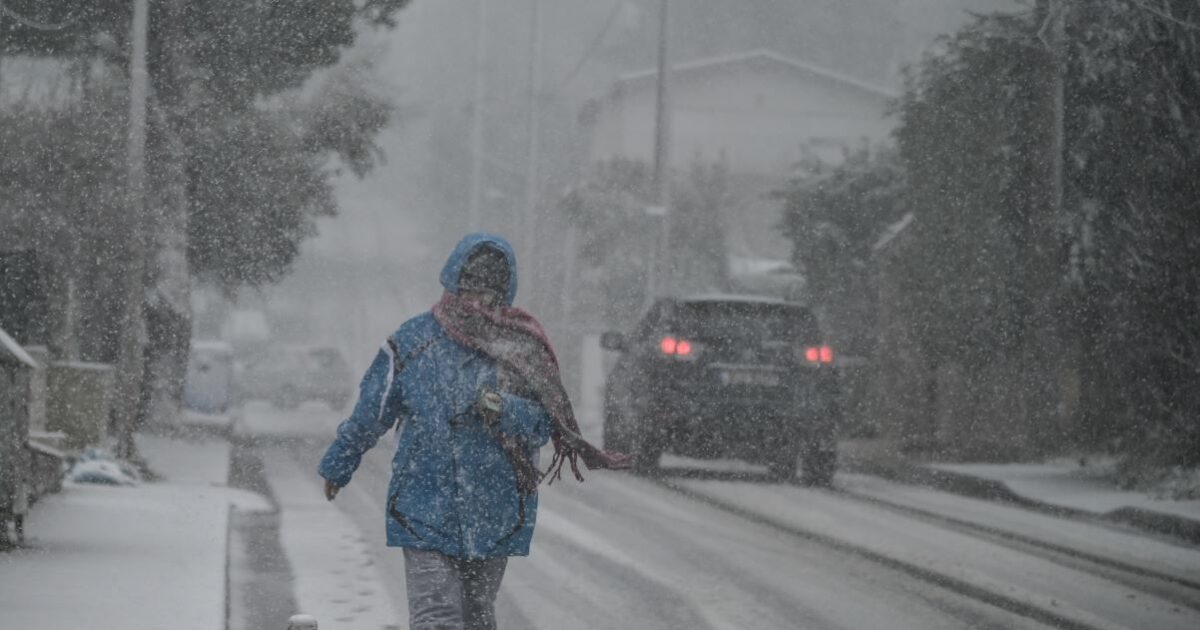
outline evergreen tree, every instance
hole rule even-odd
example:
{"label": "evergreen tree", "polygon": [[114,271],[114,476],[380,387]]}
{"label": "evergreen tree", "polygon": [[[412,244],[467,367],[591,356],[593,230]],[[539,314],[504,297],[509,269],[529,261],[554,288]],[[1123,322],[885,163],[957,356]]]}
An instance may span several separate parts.
{"label": "evergreen tree", "polygon": [[[900,261],[904,270],[901,310],[940,398],[955,397],[966,406],[957,410],[958,421],[976,421],[975,438],[996,427],[1017,437],[1007,455],[1027,455],[1047,447],[1108,447],[1133,456],[1126,461],[1164,466],[1200,464],[1200,387],[1200,327],[1193,316],[1200,304],[1200,286],[1193,271],[1200,262],[1200,54],[1200,6],[1183,0],[1092,2],[1063,0],[1061,14],[1050,14],[1046,1],[1023,13],[984,15],[947,39],[912,72],[897,107],[900,123],[895,135],[906,180],[900,195],[917,217]],[[791,190],[787,228],[798,241],[811,239],[819,223],[821,196]],[[1054,204],[1055,82],[1062,72],[1065,203]],[[939,369],[952,365],[957,391],[937,389]],[[1055,19],[1064,20],[1058,51],[1046,45]],[[892,186],[882,177],[867,189],[886,192]]]}
{"label": "evergreen tree", "polygon": [[[359,176],[378,159],[373,137],[388,122],[391,104],[345,72],[326,76],[326,87],[310,99],[296,99],[296,91],[318,71],[334,65],[364,27],[390,27],[407,0],[270,0],[258,3],[235,0],[166,0],[151,3],[149,36],[148,223],[154,254],[150,257],[145,311],[148,324],[147,371],[163,377],[147,390],[145,414],[168,414],[177,407],[190,332],[189,276],[216,279],[227,289],[274,280],[285,273],[317,216],[333,213],[327,156],[335,153]],[[132,3],[112,0],[5,0],[6,13],[0,17],[0,54],[77,60],[82,67],[99,65],[116,71],[106,76],[118,90],[129,67],[128,37]],[[97,360],[111,360],[116,353],[115,335],[98,335]],[[98,159],[117,150],[107,147],[78,156]],[[122,115],[106,119],[108,129],[124,128]],[[21,161],[20,155],[4,154],[0,159]],[[79,196],[65,207],[86,203]],[[80,106],[94,106],[86,97]]]}

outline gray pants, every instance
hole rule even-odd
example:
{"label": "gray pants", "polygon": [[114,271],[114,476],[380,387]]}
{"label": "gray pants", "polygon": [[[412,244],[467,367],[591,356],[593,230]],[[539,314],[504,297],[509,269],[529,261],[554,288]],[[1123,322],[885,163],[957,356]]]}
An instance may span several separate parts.
{"label": "gray pants", "polygon": [[435,551],[416,550],[405,548],[404,552],[408,602],[410,614],[410,630],[496,630],[494,603],[507,565],[507,557],[470,560],[447,556]]}

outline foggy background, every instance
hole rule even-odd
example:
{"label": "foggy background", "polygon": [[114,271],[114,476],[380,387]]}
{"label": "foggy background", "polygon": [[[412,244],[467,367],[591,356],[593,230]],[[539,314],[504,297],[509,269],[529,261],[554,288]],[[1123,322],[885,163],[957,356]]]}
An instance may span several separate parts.
{"label": "foggy background", "polygon": [[[243,293],[239,308],[264,308],[273,326],[289,339],[342,346],[354,366],[366,365],[381,342],[401,321],[427,308],[441,293],[435,277],[454,242],[466,231],[470,166],[470,129],[473,101],[478,4],[469,0],[417,2],[398,14],[398,27],[392,32],[370,33],[346,57],[372,61],[371,79],[398,102],[400,110],[378,141],[388,160],[361,180],[346,174],[337,185],[338,217],[319,220],[317,236],[304,245],[293,274],[277,287]],[[969,12],[1021,7],[1009,0],[746,1],[698,0],[674,3],[669,53],[673,64],[764,49],[899,91],[904,67],[920,58],[936,39],[970,20]],[[579,119],[587,101],[604,97],[620,74],[654,69],[658,28],[657,2],[556,0],[542,3],[544,35],[540,101],[542,217],[536,261],[523,260],[520,304],[534,307],[563,346],[558,299],[561,289],[563,225],[554,212],[562,190],[587,172],[591,139]],[[488,10],[482,228],[500,232],[516,242],[524,200],[529,97],[530,3],[494,3]],[[757,217],[746,218],[768,228],[778,221],[778,202],[759,204]],[[769,241],[779,259],[790,256],[786,242]],[[676,150],[673,162],[684,171],[691,157]],[[763,189],[782,184],[789,173],[780,171]],[[653,136],[647,136],[644,151],[652,151]]]}

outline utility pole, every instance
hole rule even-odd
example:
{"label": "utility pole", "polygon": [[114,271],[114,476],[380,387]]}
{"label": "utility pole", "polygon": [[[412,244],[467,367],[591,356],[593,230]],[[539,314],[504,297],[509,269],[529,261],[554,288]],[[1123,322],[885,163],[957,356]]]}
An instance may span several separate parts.
{"label": "utility pole", "polygon": [[1064,179],[1065,131],[1065,76],[1066,72],[1065,35],[1065,8],[1061,0],[1053,0],[1052,7],[1056,15],[1053,19],[1055,71],[1053,81],[1053,125],[1052,174],[1053,179],[1052,192],[1052,202],[1056,219],[1060,218],[1064,210],[1065,184]]}
{"label": "utility pole", "polygon": [[1038,36],[1049,52],[1053,69],[1051,78],[1052,136],[1050,151],[1051,207],[1055,217],[1060,217],[1063,211],[1064,195],[1065,107],[1065,81],[1066,63],[1064,46],[1065,42],[1064,0],[1042,0],[1044,4],[1045,21],[1039,31]]}
{"label": "utility pole", "polygon": [[525,204],[522,221],[523,257],[527,265],[533,262],[536,240],[536,228],[540,197],[540,103],[542,84],[542,19],[541,0],[531,0],[531,30],[529,60],[529,81],[527,133],[528,137]]}
{"label": "utility pole", "polygon": [[477,0],[477,33],[475,45],[475,79],[472,110],[471,145],[471,170],[468,230],[476,230],[480,228],[483,178],[484,142],[484,104],[486,93],[486,78],[487,52],[486,42],[488,15],[487,6],[489,0]]}
{"label": "utility pole", "polygon": [[[1070,361],[1081,376],[1081,385],[1086,393],[1092,380],[1088,361],[1082,360],[1090,343],[1085,326],[1077,325],[1087,317],[1089,298],[1078,304],[1063,295],[1059,265],[1066,261],[1059,260],[1060,239],[1058,232],[1065,213],[1065,187],[1064,158],[1066,141],[1064,119],[1067,61],[1065,22],[1069,9],[1067,0],[1040,0],[1036,7],[1043,20],[1038,36],[1047,49],[1048,94],[1043,109],[1051,126],[1049,144],[1045,147],[1043,175],[1048,194],[1041,201],[1045,208],[1033,208],[1028,220],[1029,243],[1024,244],[1022,279],[1023,289],[1030,298],[1023,310],[1022,333],[1024,340],[1023,359],[1041,371],[1037,387],[1025,388],[1023,408],[1033,427],[1055,427],[1055,431],[1074,425],[1080,419],[1078,414],[1067,415],[1061,405],[1054,404],[1066,395],[1053,382],[1054,366]],[[1067,323],[1061,315],[1065,306],[1077,321]]]}
{"label": "utility pole", "polygon": [[660,0],[660,15],[658,49],[653,183],[656,209],[661,216],[661,227],[655,256],[656,262],[648,278],[648,300],[652,300],[659,291],[669,291],[673,274],[670,254],[671,210],[670,156],[671,130],[669,72],[669,0]]}
{"label": "utility pole", "polygon": [[115,410],[118,456],[127,458],[134,454],[132,432],[137,420],[143,380],[143,351],[146,335],[144,315],[145,287],[145,253],[146,247],[144,230],[145,188],[146,103],[148,79],[146,60],[148,21],[148,0],[133,0],[133,13],[130,32],[129,113],[127,136],[126,231],[129,241],[126,248],[125,283],[125,299],[118,364]]}

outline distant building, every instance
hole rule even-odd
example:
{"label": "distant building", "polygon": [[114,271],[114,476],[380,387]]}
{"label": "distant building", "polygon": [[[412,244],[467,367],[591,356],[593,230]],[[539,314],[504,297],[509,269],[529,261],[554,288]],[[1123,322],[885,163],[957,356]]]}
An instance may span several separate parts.
{"label": "distant building", "polygon": [[[734,257],[791,260],[792,245],[778,231],[780,201],[769,195],[783,186],[800,161],[813,158],[838,164],[847,150],[886,140],[895,124],[885,115],[890,101],[898,95],[893,90],[763,49],[676,64],[671,72],[672,167],[682,174],[696,161],[711,163],[723,160],[731,172],[722,209],[728,253]],[[621,75],[604,96],[587,103],[580,117],[590,144],[588,158],[592,165],[617,157],[653,162],[657,70],[650,70]]]}
{"label": "distant building", "polygon": [[[897,95],[894,91],[763,49],[720,57],[697,60],[676,65],[671,72],[672,165],[682,169],[696,159],[712,162],[724,158],[734,173],[774,176],[787,175],[802,158],[812,157],[837,163],[846,149],[886,139],[894,124],[884,116],[889,101]],[[657,70],[650,70],[621,75],[606,96],[588,103],[581,119],[590,132],[590,158],[593,163],[616,157],[653,161]]]}

